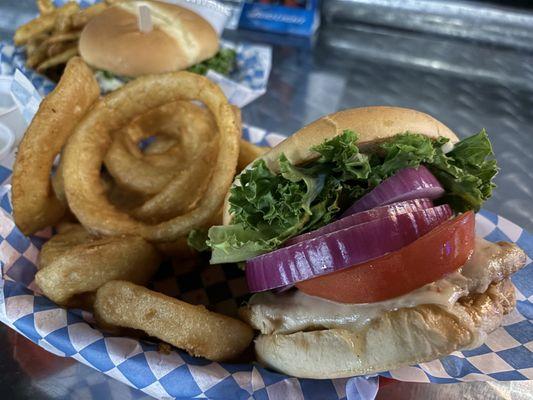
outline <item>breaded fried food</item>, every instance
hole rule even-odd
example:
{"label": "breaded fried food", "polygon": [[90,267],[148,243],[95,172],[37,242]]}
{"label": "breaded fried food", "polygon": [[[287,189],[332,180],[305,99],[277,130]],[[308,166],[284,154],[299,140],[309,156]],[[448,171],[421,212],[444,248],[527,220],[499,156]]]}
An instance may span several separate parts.
{"label": "breaded fried food", "polygon": [[80,29],[84,27],[90,19],[97,15],[106,9],[107,5],[104,3],[96,3],[84,9],[83,9],[72,15],[71,23],[73,28]]}
{"label": "breaded fried food", "polygon": [[40,256],[39,270],[35,278],[37,284],[48,298],[60,305],[69,305],[76,295],[93,292],[107,282],[116,279],[122,279],[141,284],[146,284],[156,270],[161,260],[159,253],[154,246],[137,236],[96,237],[89,234],[81,225],[73,225],[56,235],[43,246]]}
{"label": "breaded fried food", "polygon": [[91,234],[81,226],[78,224],[65,223],[67,224],[61,224],[57,234],[53,236],[50,240],[43,245],[39,254],[39,260],[37,264],[38,269],[41,270],[45,267],[51,265],[63,255],[67,251],[75,246],[88,241],[92,238]]}
{"label": "breaded fried food", "polygon": [[[189,169],[194,169],[194,160],[196,156],[205,153],[211,160],[214,154],[206,152],[215,144],[217,129],[212,113],[196,104],[185,101],[176,101],[148,111],[135,118],[125,129],[126,133],[116,134],[104,160],[107,169],[119,186],[148,195],[157,195],[177,175],[190,176]],[[150,147],[152,154],[147,154],[139,149],[138,142],[147,138],[171,138],[176,142],[171,147],[162,153],[153,153],[154,146]],[[178,204],[185,203],[186,199],[182,196],[176,200]],[[202,171],[202,177],[209,177],[209,171]],[[153,217],[153,214],[144,217]]]}
{"label": "breaded fried food", "polygon": [[37,66],[37,71],[41,72],[58,65],[66,63],[67,61],[71,59],[78,54],[78,50],[76,44],[74,44],[59,53],[49,58]]}
{"label": "breaded fried food", "polygon": [[56,8],[52,0],[37,0],[36,4],[40,15],[19,27],[14,34],[14,41],[17,46],[25,46],[26,60],[26,66],[48,74],[52,79],[57,80],[54,71],[62,66],[71,58],[78,54],[78,42],[83,28],[89,20],[105,10],[109,6],[102,2],[80,10],[80,2],[70,1]]}
{"label": "breaded fried food", "polygon": [[53,0],[37,0],[36,3],[39,13],[45,15],[54,12],[55,8],[56,8],[52,1]]}
{"label": "breaded fried food", "polygon": [[33,38],[43,33],[51,32],[54,29],[58,15],[62,13],[69,13],[79,10],[79,5],[75,2],[68,2],[60,8],[49,8],[47,13],[45,13],[21,26],[17,29],[14,35],[14,41],[16,45],[23,45]]}
{"label": "breaded fried food", "polygon": [[65,212],[65,205],[55,196],[50,180],[50,175],[54,161],[56,157],[76,126],[99,96],[100,90],[91,70],[79,57],[70,60],[58,85],[41,103],[37,112],[25,134],[19,146],[13,170],[12,187],[13,215],[16,225],[26,235],[34,233],[39,230],[58,222]]}
{"label": "breaded fried food", "polygon": [[[169,242],[174,241],[188,234],[191,230],[201,228],[219,211],[236,171],[241,131],[240,124],[227,99],[219,87],[205,77],[187,72],[182,71],[164,74],[143,76],[132,81],[116,91],[109,94],[96,103],[86,117],[76,127],[62,153],[64,187],[70,210],[89,231],[107,235],[117,235],[124,234],[139,235],[152,242]],[[124,127],[135,117],[147,111],[177,100],[200,101],[212,112],[218,128],[217,140],[218,150],[209,161],[210,173],[205,194],[187,209],[186,213],[152,224],[141,221],[127,212],[118,209],[106,198],[100,175],[105,156],[111,145],[113,138],[112,134]],[[188,185],[176,189],[193,192],[200,183],[193,181]],[[172,203],[165,200],[175,197],[165,191],[159,193],[164,199],[166,213],[166,205]],[[168,185],[172,187],[182,178],[177,175]],[[198,158],[195,164],[204,164],[204,158]]]}
{"label": "breaded fried food", "polygon": [[147,333],[177,347],[185,350],[192,355],[204,357],[211,360],[220,361],[231,360],[242,352],[250,343],[253,337],[253,331],[247,324],[227,316],[209,311],[202,305],[195,306],[131,283],[123,281],[112,281],[102,286],[97,292],[95,304],[95,316],[97,320],[107,324],[142,330]]}

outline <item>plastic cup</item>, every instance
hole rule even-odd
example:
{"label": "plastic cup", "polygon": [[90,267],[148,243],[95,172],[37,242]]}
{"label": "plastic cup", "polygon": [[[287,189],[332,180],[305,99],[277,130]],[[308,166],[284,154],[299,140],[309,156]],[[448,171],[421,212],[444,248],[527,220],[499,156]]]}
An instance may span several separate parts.
{"label": "plastic cup", "polygon": [[22,115],[15,103],[10,90],[13,77],[9,76],[0,76],[0,122],[15,135],[15,139],[17,143],[20,141],[28,125]]}
{"label": "plastic cup", "polygon": [[4,124],[0,123],[0,160],[4,159],[12,150],[15,143],[15,134],[7,127]]}

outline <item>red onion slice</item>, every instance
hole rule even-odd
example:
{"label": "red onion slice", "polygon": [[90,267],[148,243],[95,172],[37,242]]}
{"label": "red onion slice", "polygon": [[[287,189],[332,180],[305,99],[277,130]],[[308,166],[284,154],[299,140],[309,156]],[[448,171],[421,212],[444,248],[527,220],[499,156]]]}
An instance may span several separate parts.
{"label": "red onion slice", "polygon": [[341,215],[343,217],[380,206],[396,202],[420,198],[428,198],[432,200],[442,196],[445,193],[443,188],[435,177],[426,167],[421,165],[417,168],[404,168],[391,177],[381,182],[378,186],[358,200]]}
{"label": "red onion slice", "polygon": [[371,209],[363,212],[355,213],[333,222],[318,229],[292,238],[285,242],[285,246],[289,246],[319,236],[359,224],[382,218],[416,211],[433,207],[433,203],[430,199],[424,198],[399,202]]}
{"label": "red onion slice", "polygon": [[381,256],[389,252],[397,250],[410,243],[431,230],[452,216],[452,211],[449,205],[444,205],[414,212],[390,216],[356,225],[329,233],[255,257],[246,262],[246,275],[248,286],[251,292],[257,292],[281,287],[355,265]]}

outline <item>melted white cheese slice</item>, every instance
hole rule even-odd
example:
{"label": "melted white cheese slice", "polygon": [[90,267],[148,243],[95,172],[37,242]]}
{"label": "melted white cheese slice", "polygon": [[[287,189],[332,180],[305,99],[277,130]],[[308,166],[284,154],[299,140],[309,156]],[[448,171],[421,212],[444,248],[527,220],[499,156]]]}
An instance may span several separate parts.
{"label": "melted white cheese slice", "polygon": [[343,304],[308,295],[298,290],[276,294],[269,292],[255,294],[250,300],[248,307],[242,311],[243,316],[254,328],[258,329],[264,334],[280,333],[285,334],[301,331],[331,328],[340,328],[359,329],[374,319],[386,312],[402,308],[413,307],[424,304],[432,304],[447,308],[452,306],[460,298],[470,293],[484,293],[495,278],[494,274],[498,269],[493,266],[500,246],[476,237],[475,251],[467,263],[457,271],[435,282],[431,283],[402,296],[381,302],[361,304]]}

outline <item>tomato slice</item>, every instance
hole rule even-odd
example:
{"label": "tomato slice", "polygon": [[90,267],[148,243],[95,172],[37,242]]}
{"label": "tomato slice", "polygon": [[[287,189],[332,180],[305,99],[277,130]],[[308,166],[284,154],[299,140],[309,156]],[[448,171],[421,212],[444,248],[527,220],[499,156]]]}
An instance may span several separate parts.
{"label": "tomato slice", "polygon": [[365,263],[360,264],[329,274],[321,276],[297,283],[295,287],[307,294],[343,303],[367,303],[380,301],[400,296],[431,282],[435,281],[463,266],[474,251],[475,231],[475,215],[471,210],[444,223],[405,247]]}

